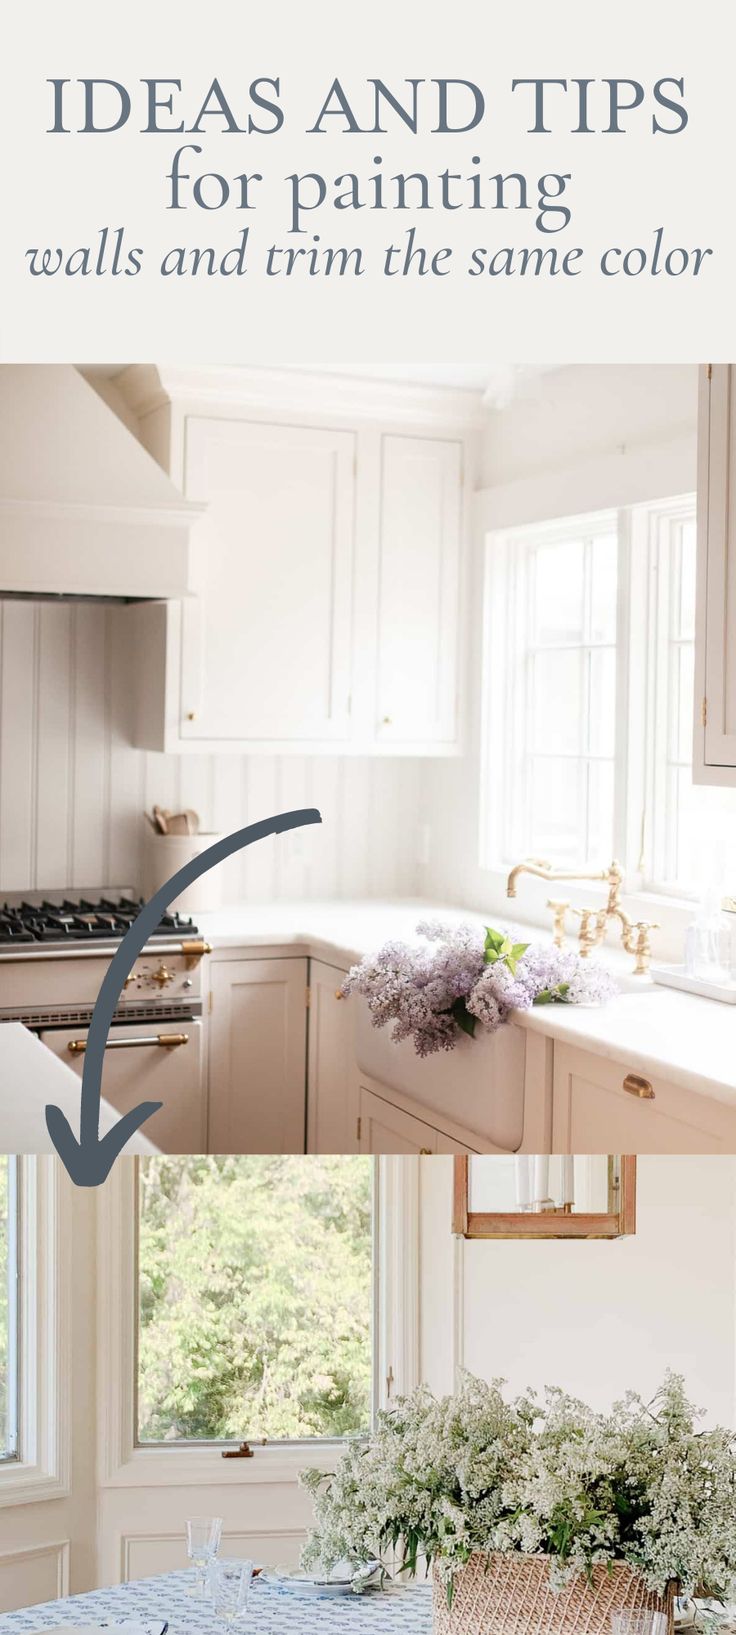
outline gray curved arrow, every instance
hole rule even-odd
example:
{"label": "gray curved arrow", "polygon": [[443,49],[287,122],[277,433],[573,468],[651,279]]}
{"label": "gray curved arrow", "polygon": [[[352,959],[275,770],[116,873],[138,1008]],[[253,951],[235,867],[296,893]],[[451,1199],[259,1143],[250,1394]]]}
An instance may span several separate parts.
{"label": "gray curved arrow", "polygon": [[123,985],[143,947],[153,935],[170,903],[200,876],[236,852],[269,835],[321,822],[321,814],[315,808],[286,812],[247,826],[215,843],[176,872],[141,909],[122,940],[103,979],[91,1018],[84,1059],[81,1094],[80,1139],[76,1138],[62,1109],[50,1103],[45,1109],[46,1125],[53,1143],[74,1183],[83,1187],[102,1184],[123,1146],[143,1123],[163,1105],[159,1102],[142,1103],[121,1117],[100,1141],[99,1118],[104,1054],[110,1028]]}

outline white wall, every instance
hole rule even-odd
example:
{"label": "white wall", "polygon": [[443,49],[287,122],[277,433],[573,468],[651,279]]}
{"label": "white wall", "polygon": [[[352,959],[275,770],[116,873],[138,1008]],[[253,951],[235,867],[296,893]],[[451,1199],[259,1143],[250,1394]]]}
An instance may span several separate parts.
{"label": "white wall", "polygon": [[451,1390],[454,1368],[462,1366],[485,1378],[504,1377],[513,1394],[529,1386],[558,1385],[603,1408],[630,1388],[652,1395],[668,1367],[684,1374],[691,1397],[714,1421],[736,1425],[736,1157],[656,1157],[638,1158],[637,1234],[617,1241],[454,1241],[450,1239],[452,1159],[441,1157],[422,1162],[422,1368],[435,1390]]}
{"label": "white wall", "polygon": [[227,895],[244,898],[410,894],[416,887],[414,871],[416,763],[399,760],[287,757],[169,756],[137,751],[129,746],[127,680],[120,622],[114,608],[91,604],[66,605],[0,600],[0,890],[140,884],[145,808],[155,802],[169,808],[193,807],[200,813],[203,828],[227,832],[284,808],[319,805],[324,825],[303,835],[298,848],[272,844],[253,848],[228,865]]}
{"label": "white wall", "polygon": [[579,468],[606,455],[645,448],[651,453],[682,436],[689,440],[693,464],[695,452],[697,369],[691,365],[605,365],[589,364],[522,376],[507,401],[490,412],[482,443],[479,486],[484,490],[534,478],[543,473]]}

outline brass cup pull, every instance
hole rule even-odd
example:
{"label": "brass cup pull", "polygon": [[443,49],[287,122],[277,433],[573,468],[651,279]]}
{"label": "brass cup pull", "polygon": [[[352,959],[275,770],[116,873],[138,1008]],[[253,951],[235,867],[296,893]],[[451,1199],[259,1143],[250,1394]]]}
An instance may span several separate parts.
{"label": "brass cup pull", "polygon": [[630,1094],[640,1099],[655,1100],[655,1092],[649,1080],[637,1074],[628,1073],[623,1081],[623,1089]]}
{"label": "brass cup pull", "polygon": [[421,1147],[419,1150],[419,1156],[428,1156],[432,1155],[432,1149],[427,1147]]}

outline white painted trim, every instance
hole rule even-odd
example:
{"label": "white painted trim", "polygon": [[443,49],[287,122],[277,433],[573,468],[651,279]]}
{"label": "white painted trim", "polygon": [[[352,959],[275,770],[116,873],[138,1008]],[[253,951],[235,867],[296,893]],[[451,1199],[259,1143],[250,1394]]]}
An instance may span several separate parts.
{"label": "white painted trim", "polygon": [[[115,1536],[116,1552],[119,1562],[120,1582],[125,1583],[130,1582],[131,1559],[131,1546],[138,1544],[154,1544],[175,1543],[182,1544],[182,1530],[178,1529],[173,1531],[133,1533],[119,1530]],[[303,1543],[305,1536],[305,1527],[250,1527],[239,1529],[226,1527],[222,1530],[223,1543],[229,1546],[233,1541],[255,1538],[287,1540],[296,1539]]]}
{"label": "white painted trim", "polygon": [[91,523],[115,523],[127,528],[139,528],[144,525],[158,527],[187,527],[208,509],[203,502],[181,498],[179,505],[171,503],[157,507],[139,504],[134,501],[125,505],[37,499],[18,500],[0,496],[0,517],[23,516],[46,522],[57,527],[66,522],[70,524]]}
{"label": "white painted trim", "polygon": [[452,1256],[452,1367],[453,1389],[457,1388],[459,1372],[465,1367],[465,1308],[464,1289],[465,1267],[465,1239],[458,1236],[453,1239]]}
{"label": "white painted trim", "polygon": [[[135,1447],[134,1431],[136,1185],[136,1159],[121,1157],[98,1196],[98,1484],[101,1488],[294,1483],[307,1464],[331,1470],[342,1445],[340,1441],[291,1442],[256,1447],[253,1460],[223,1460],[220,1447]],[[379,1159],[377,1223],[378,1277],[376,1356],[379,1407],[386,1399],[380,1385],[392,1368],[396,1391],[410,1391],[419,1379],[419,1215],[418,1172],[411,1160],[390,1158]]]}
{"label": "white painted trim", "polygon": [[394,1156],[378,1159],[378,1225],[379,1259],[376,1344],[377,1406],[383,1409],[398,1396],[410,1393],[419,1382],[420,1317],[419,1298],[419,1158]]}
{"label": "white painted trim", "polygon": [[426,386],[325,373],[260,367],[176,368],[163,365],[131,365],[115,378],[115,385],[125,403],[140,419],[171,402],[232,411],[323,414],[364,419],[381,419],[420,426],[478,428],[486,422],[481,391]]}
{"label": "white painted trim", "polygon": [[71,1185],[57,1159],[38,1155],[20,1159],[21,1213],[21,1292],[20,1337],[21,1380],[20,1459],[0,1466],[0,1508],[66,1497],[70,1493],[71,1281]]}

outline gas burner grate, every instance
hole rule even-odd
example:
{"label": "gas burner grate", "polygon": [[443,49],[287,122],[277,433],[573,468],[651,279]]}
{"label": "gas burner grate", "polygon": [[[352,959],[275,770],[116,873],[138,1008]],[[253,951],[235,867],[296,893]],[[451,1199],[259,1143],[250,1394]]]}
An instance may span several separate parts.
{"label": "gas burner grate", "polygon": [[[31,943],[67,944],[71,943],[108,942],[122,939],[144,903],[128,898],[88,900],[85,896],[77,900],[61,897],[34,903],[26,901],[11,906],[6,902],[0,910],[0,948]],[[167,913],[162,918],[154,934],[155,938],[171,937],[190,938],[197,935],[198,929],[191,918],[186,918],[176,913]]]}

